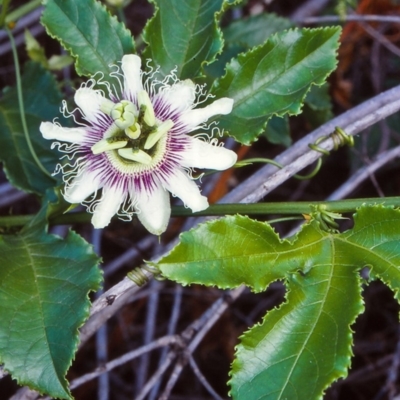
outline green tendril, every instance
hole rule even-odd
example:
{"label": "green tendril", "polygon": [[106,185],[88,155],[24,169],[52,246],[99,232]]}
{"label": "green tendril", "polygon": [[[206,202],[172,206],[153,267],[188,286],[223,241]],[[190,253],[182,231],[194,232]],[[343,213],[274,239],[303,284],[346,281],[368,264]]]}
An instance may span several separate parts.
{"label": "green tendril", "polygon": [[[335,127],[335,130],[329,135],[318,138],[315,143],[309,145],[309,148],[320,153],[324,155],[328,155],[331,153],[327,150],[320,147],[319,148],[319,144],[328,139],[333,139],[333,150],[336,151],[341,147],[347,145],[351,147],[354,145],[354,139],[352,136],[348,135],[339,127]],[[285,166],[273,160],[266,158],[252,158],[237,162],[234,167],[241,167],[249,165],[253,163],[262,163],[274,165],[278,168],[283,169]],[[322,165],[322,160],[323,159],[319,158],[315,167],[313,171],[306,175],[302,175],[296,174],[292,176],[299,180],[307,180],[313,178],[319,171]]]}
{"label": "green tendril", "polygon": [[138,286],[142,286],[148,283],[149,279],[147,275],[145,273],[146,271],[152,274],[153,274],[154,278],[158,280],[163,280],[163,279],[160,274],[161,274],[160,270],[152,263],[148,263],[136,268],[131,271],[127,273],[127,277],[131,280]]}
{"label": "green tendril", "polygon": [[335,127],[335,130],[329,135],[320,137],[314,144],[310,144],[309,147],[315,151],[319,152],[325,155],[329,155],[329,151],[325,149],[320,148],[318,145],[322,142],[328,139],[333,139],[333,150],[336,151],[341,147],[347,145],[351,147],[354,146],[354,138],[344,132],[344,130],[339,127]]}
{"label": "green tendril", "polygon": [[[280,169],[282,169],[285,167],[283,165],[271,159],[265,158],[250,158],[252,159],[247,159],[239,162],[235,164],[235,167],[241,167],[252,164],[253,163],[261,163],[270,164],[275,166]],[[310,179],[316,175],[319,171],[322,164],[322,160],[320,159],[319,159],[316,166],[313,171],[309,174],[305,175],[300,175],[296,174],[292,176],[299,180],[305,180]]]}
{"label": "green tendril", "polygon": [[21,119],[22,126],[25,138],[30,152],[34,160],[39,168],[46,176],[51,177],[51,175],[45,168],[38,157],[33,147],[28,131],[25,115],[23,96],[20,72],[20,67],[15,43],[14,38],[9,28],[5,26],[5,29],[9,37],[12,49],[13,56],[15,67],[18,98],[19,107]]}

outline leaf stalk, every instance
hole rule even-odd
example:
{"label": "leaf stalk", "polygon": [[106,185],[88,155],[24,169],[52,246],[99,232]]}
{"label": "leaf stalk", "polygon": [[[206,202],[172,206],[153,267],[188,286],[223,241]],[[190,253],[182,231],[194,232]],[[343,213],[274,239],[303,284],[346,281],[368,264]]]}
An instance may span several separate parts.
{"label": "leaf stalk", "polygon": [[23,129],[24,134],[29,150],[35,162],[40,170],[47,176],[51,178],[51,175],[45,168],[38,157],[32,144],[29,134],[26,121],[22,89],[22,85],[20,73],[20,69],[18,57],[15,43],[14,38],[9,28],[6,25],[5,29],[9,37],[12,49],[13,56],[15,67],[18,98],[19,107],[20,111],[21,122]]}

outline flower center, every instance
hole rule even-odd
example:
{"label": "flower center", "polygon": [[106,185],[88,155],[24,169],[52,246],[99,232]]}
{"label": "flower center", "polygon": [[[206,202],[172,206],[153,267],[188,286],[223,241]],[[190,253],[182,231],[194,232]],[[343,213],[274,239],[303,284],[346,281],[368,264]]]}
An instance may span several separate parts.
{"label": "flower center", "polygon": [[[104,138],[91,147],[93,154],[99,154],[107,151],[114,166],[119,161],[125,166],[130,164],[135,165],[150,166],[160,161],[160,151],[164,154],[167,135],[174,124],[172,120],[168,120],[161,122],[156,119],[153,107],[150,99],[146,91],[142,91],[138,93],[138,100],[139,110],[132,102],[125,100],[115,104],[110,101],[105,99],[101,109],[113,119],[113,123],[104,134]],[[164,145],[157,145],[160,141]]]}

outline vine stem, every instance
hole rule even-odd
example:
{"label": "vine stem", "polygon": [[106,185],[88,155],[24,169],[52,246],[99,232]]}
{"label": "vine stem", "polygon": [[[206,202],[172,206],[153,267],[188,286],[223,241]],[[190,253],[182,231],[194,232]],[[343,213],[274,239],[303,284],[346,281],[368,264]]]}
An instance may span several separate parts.
{"label": "vine stem", "polygon": [[15,43],[14,38],[10,29],[6,25],[5,29],[9,37],[12,49],[13,57],[15,66],[17,89],[19,106],[22,126],[27,144],[32,157],[39,168],[45,175],[51,178],[51,175],[45,168],[38,157],[33,147],[29,134],[26,121],[22,89],[20,70],[19,62]]}
{"label": "vine stem", "polygon": [[233,215],[237,214],[254,215],[283,214],[281,215],[304,214],[310,214],[315,206],[325,206],[326,211],[339,213],[354,212],[358,208],[365,204],[372,205],[380,205],[400,207],[400,197],[387,197],[385,198],[375,198],[349,199],[337,201],[301,202],[271,202],[251,204],[236,203],[232,204],[214,204],[204,211],[192,214],[191,211],[183,207],[172,207],[174,216],[210,216]]}
{"label": "vine stem", "polygon": [[[245,159],[235,164],[236,167],[243,167],[247,165],[250,165],[254,163],[262,163],[269,164],[275,166],[279,168],[283,168],[283,166],[277,162],[271,159],[265,158],[251,158],[249,159]],[[318,161],[317,165],[315,167],[312,172],[306,175],[301,175],[295,174],[293,177],[299,180],[307,180],[312,178],[317,175],[321,167],[322,163],[321,157]]]}
{"label": "vine stem", "polygon": [[[172,206],[172,216],[179,217],[184,217],[215,216],[234,215],[238,214],[251,215],[267,215],[271,214],[292,215],[309,214],[313,212],[314,207],[324,205],[326,211],[340,213],[344,213],[353,212],[363,205],[383,205],[389,207],[400,207],[400,197],[348,199],[344,200],[309,202],[305,201],[301,202],[271,202],[251,204],[236,203],[228,204],[214,204],[209,206],[206,210],[195,213],[183,206]],[[91,215],[85,212],[77,212],[59,215],[49,219],[52,225],[66,225],[76,223],[86,223],[90,221]],[[22,226],[31,221],[34,215],[24,215],[20,216],[4,216],[0,217],[0,227],[9,228]]]}

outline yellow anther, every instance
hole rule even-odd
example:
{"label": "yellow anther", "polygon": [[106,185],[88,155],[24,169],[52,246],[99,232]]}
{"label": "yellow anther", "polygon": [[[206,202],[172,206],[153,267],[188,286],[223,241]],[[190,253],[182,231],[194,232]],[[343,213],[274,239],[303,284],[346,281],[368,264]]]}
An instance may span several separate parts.
{"label": "yellow anther", "polygon": [[145,107],[144,116],[143,118],[145,123],[150,127],[152,127],[155,125],[156,121],[154,110],[151,101],[147,92],[143,90],[138,93],[138,99],[139,107]]}
{"label": "yellow anther", "polygon": [[146,153],[142,150],[133,150],[130,148],[126,148],[118,150],[118,154],[123,158],[127,159],[128,160],[135,161],[146,165],[151,164],[152,160],[151,156]]}
{"label": "yellow anther", "polygon": [[107,151],[119,149],[125,147],[128,142],[129,141],[120,141],[110,142],[106,139],[101,140],[91,147],[92,153],[96,155],[104,152]]}
{"label": "yellow anther", "polygon": [[144,147],[147,150],[152,148],[160,139],[163,136],[174,126],[174,124],[172,120],[166,120],[159,125],[155,131],[150,133],[145,142]]}

